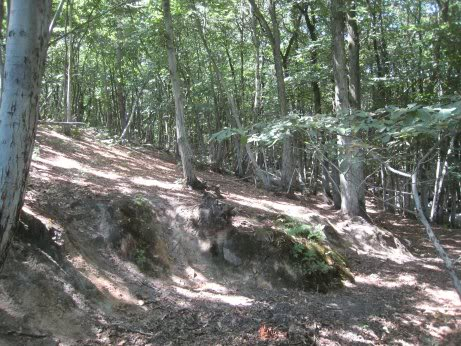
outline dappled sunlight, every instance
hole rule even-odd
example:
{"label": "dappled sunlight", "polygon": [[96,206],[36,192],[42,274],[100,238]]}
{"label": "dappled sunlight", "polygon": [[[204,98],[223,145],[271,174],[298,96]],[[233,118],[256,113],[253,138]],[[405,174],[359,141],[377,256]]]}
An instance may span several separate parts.
{"label": "dappled sunlight", "polygon": [[34,160],[31,165],[31,167],[37,169],[37,170],[46,171],[50,171],[50,167],[43,164],[40,164],[36,161],[38,160]]}
{"label": "dappled sunlight", "polygon": [[[338,328],[335,328],[335,330],[327,330],[322,332],[320,338],[321,344],[341,345],[342,343],[349,344],[354,343],[352,344],[369,345],[375,345],[374,341],[367,340],[361,336],[356,332],[351,331]],[[340,341],[338,343],[334,341]]]}
{"label": "dappled sunlight", "polygon": [[443,272],[443,268],[442,270],[441,268],[434,265],[428,264],[422,264],[421,266],[426,269],[432,270],[434,271]]}
{"label": "dappled sunlight", "polygon": [[66,169],[76,169],[80,170],[82,169],[82,165],[78,162],[69,158],[61,156],[57,156],[50,159],[48,160],[40,158],[37,159],[38,162],[41,162],[52,166],[61,168]]}
{"label": "dappled sunlight", "polygon": [[135,184],[140,185],[142,185],[148,187],[156,187],[169,190],[178,190],[182,189],[180,184],[172,183],[151,178],[135,177],[132,178],[129,179]]}
{"label": "dappled sunlight", "polygon": [[231,306],[251,306],[254,302],[254,300],[244,296],[233,294],[228,288],[209,279],[202,273],[189,265],[188,265],[184,270],[185,277],[181,277],[174,275],[171,276],[171,280],[175,283],[175,291],[179,294],[185,297],[197,300],[203,300],[207,301],[227,304]]}
{"label": "dappled sunlight", "polygon": [[68,259],[73,265],[85,277],[103,294],[123,304],[138,305],[138,299],[130,293],[130,291],[124,284],[121,279],[116,280],[109,278],[81,255],[77,255]]}
{"label": "dappled sunlight", "polygon": [[[54,131],[47,131],[45,135],[52,138],[56,138],[65,142],[72,143],[70,144],[74,145],[75,141],[74,139],[58,132]],[[39,138],[43,136],[44,134],[40,132],[38,132],[37,137]]]}
{"label": "dappled sunlight", "polygon": [[381,287],[391,289],[399,288],[407,286],[411,287],[415,287],[418,283],[417,278],[413,275],[405,274],[399,275],[393,280],[389,280],[389,278],[383,277],[380,275],[375,273],[367,276],[359,276],[355,278],[356,284],[369,285],[373,285],[377,287]]}
{"label": "dappled sunlight", "polygon": [[270,213],[285,214],[294,218],[303,219],[311,214],[306,212],[306,208],[302,206],[297,205],[276,199],[272,199],[272,200],[259,197],[257,198],[250,197],[233,193],[228,193],[229,200],[241,205],[252,208],[258,209],[262,211]]}
{"label": "dappled sunlight", "polygon": [[243,296],[226,294],[224,295],[213,293],[205,291],[198,291],[198,292],[184,288],[180,287],[175,287],[175,291],[179,294],[185,297],[193,299],[202,300],[213,302],[222,303],[237,307],[243,307],[250,306],[255,302],[251,299]]}
{"label": "dappled sunlight", "polygon": [[195,292],[208,291],[220,294],[226,295],[230,293],[228,288],[224,286],[214,282],[209,281],[204,275],[192,267],[189,266],[185,268],[184,272],[188,276],[189,280],[192,280],[195,286],[194,290]]}
{"label": "dappled sunlight", "polygon": [[[430,287],[424,287],[424,292],[427,297],[427,300],[417,304],[416,307],[425,311],[430,312],[436,312],[443,308],[447,313],[452,312],[453,314],[461,312],[461,307],[459,304],[459,297],[454,290],[446,290],[432,286]],[[436,307],[431,303],[435,301],[438,303]]]}
{"label": "dappled sunlight", "polygon": [[49,159],[39,158],[35,159],[38,162],[59,168],[71,170],[72,169],[76,169],[81,173],[90,174],[102,178],[112,180],[118,180],[122,177],[114,172],[107,172],[98,170],[85,166],[81,165],[78,161],[61,156],[57,156]]}
{"label": "dappled sunlight", "polygon": [[264,206],[263,200],[259,200],[252,198],[239,195],[233,193],[229,193],[228,196],[229,200],[230,200],[238,204],[245,206],[259,209],[266,212],[273,212],[274,210],[267,206]]}

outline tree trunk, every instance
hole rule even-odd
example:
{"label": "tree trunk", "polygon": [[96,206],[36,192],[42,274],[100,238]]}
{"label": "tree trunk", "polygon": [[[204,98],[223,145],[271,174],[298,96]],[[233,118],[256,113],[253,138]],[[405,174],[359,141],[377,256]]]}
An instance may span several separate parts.
{"label": "tree trunk", "polygon": [[5,70],[9,72],[4,76],[4,80],[0,110],[0,255],[0,269],[6,258],[8,248],[22,207],[29,169],[32,155],[38,117],[38,103],[49,38],[49,25],[51,9],[51,0],[12,0],[11,4],[6,49]]}
{"label": "tree trunk", "polygon": [[[116,59],[116,70],[114,74],[114,80],[116,96],[116,99],[120,122],[120,126],[119,127],[121,131],[126,127],[128,121],[126,111],[126,100],[124,86],[124,80],[122,68],[123,61],[123,40],[121,24],[117,28],[117,36]],[[129,131],[128,133],[128,139],[129,137]]]}
{"label": "tree trunk", "polygon": [[450,189],[451,201],[450,210],[449,221],[452,228],[456,228],[457,227],[456,223],[457,205],[457,197],[456,180],[452,177],[450,180]]}
{"label": "tree trunk", "polygon": [[430,216],[430,221],[434,223],[437,219],[439,209],[440,199],[441,194],[445,176],[447,172],[448,166],[448,160],[454,148],[454,144],[455,136],[453,136],[450,141],[449,147],[446,154],[445,159],[442,158],[441,152],[439,152],[439,156],[438,158],[437,165],[436,178],[434,186],[434,194],[433,198],[431,211]]}
{"label": "tree trunk", "polygon": [[183,94],[181,89],[179,77],[177,71],[176,50],[174,42],[174,34],[173,25],[169,0],[162,0],[166,33],[169,69],[175,105],[176,123],[176,131],[178,147],[181,159],[184,177],[186,181],[186,184],[194,188],[203,188],[203,184],[199,182],[195,175],[192,162],[192,152],[187,135],[184,118],[184,107]]}
{"label": "tree trunk", "polygon": [[337,209],[341,209],[341,200],[342,202],[341,194],[341,190],[340,185],[341,187],[340,171],[338,170],[339,164],[339,163],[338,159],[334,159],[333,164],[331,175],[333,202],[335,208]]}
{"label": "tree trunk", "polygon": [[[281,43],[280,32],[278,22],[276,15],[276,7],[275,0],[271,0],[269,8],[272,27],[273,39],[272,46],[276,76],[278,95],[279,105],[281,113],[281,117],[284,118],[288,116],[288,110],[286,93],[285,78],[283,67],[283,59],[281,49]],[[288,193],[292,192],[293,185],[294,165],[294,160],[293,139],[290,134],[283,140],[282,162],[281,179],[282,189]]]}
{"label": "tree trunk", "polygon": [[[66,122],[73,122],[72,105],[72,95],[73,97],[72,88],[72,81],[73,59],[73,53],[72,26],[73,4],[73,0],[68,0],[68,28],[69,32],[68,39],[68,55],[67,72],[66,70],[67,76],[67,82],[66,89],[67,87],[66,98]],[[65,128],[69,131],[70,127]]]}
{"label": "tree trunk", "polygon": [[257,122],[262,112],[262,72],[261,74],[262,66],[261,41],[260,40],[256,24],[256,19],[253,15],[251,20],[253,33],[253,38],[255,49],[255,90],[253,107],[254,117],[254,122]]}
{"label": "tree trunk", "polygon": [[446,268],[452,279],[456,291],[461,300],[461,284],[457,274],[453,262],[439,242],[430,225],[430,224],[425,216],[421,204],[420,193],[418,189],[419,184],[418,179],[418,174],[422,164],[427,161],[435,148],[435,146],[426,152],[426,153],[417,163],[412,173],[408,173],[392,168],[388,162],[381,160],[381,158],[374,154],[372,154],[376,160],[380,160],[387,170],[399,176],[406,178],[411,179],[411,195],[413,196],[414,204],[416,211],[416,215],[425,228],[427,234],[439,256],[443,261]]}
{"label": "tree trunk", "polygon": [[[349,216],[364,215],[363,206],[361,202],[361,186],[363,179],[363,170],[360,155],[356,141],[351,136],[343,135],[338,135],[338,143],[340,151],[340,160],[339,165],[340,171],[341,199],[341,211]],[[344,0],[331,0],[332,25],[333,47],[333,68],[335,84],[335,110],[339,115],[344,116],[350,111],[351,107],[349,99],[349,91],[347,77],[345,47],[344,41],[345,25],[345,4]]]}
{"label": "tree trunk", "polygon": [[[218,66],[215,58],[205,38],[205,37],[200,19],[196,16],[196,24],[199,31],[200,36],[208,55],[218,81],[217,82],[220,87],[225,89],[225,93],[227,97],[228,104],[230,108],[232,117],[238,129],[242,130],[243,128],[240,119],[240,113],[236,102],[233,93],[229,91],[224,84],[224,79],[220,70]],[[267,173],[260,168],[256,160],[250,144],[246,143],[245,146],[246,151],[251,163],[256,177],[260,179],[263,185],[266,190],[270,189],[270,181]],[[241,159],[240,145],[240,141],[238,141],[238,165],[241,165],[240,159]]]}
{"label": "tree trunk", "polygon": [[460,299],[461,299],[461,284],[453,262],[445,250],[440,243],[432,229],[431,225],[425,216],[421,206],[418,188],[418,173],[421,165],[430,155],[434,148],[433,148],[424,155],[422,159],[417,162],[415,170],[411,174],[394,169],[386,163],[386,168],[392,172],[401,176],[411,179],[411,189],[414,201],[417,216],[419,220],[425,228],[427,234],[439,256],[442,260],[451,278]]}
{"label": "tree trunk", "polygon": [[[276,7],[275,0],[270,0],[269,7],[271,22],[271,27],[267,22],[256,3],[255,0],[249,0],[254,14],[259,21],[266,35],[270,42],[273,54],[277,85],[278,95],[278,99],[281,117],[284,118],[288,116],[288,110],[286,93],[285,78],[283,68],[283,59],[281,49],[280,31],[276,14]],[[294,161],[293,140],[291,136],[286,136],[283,142],[281,180],[282,189],[289,193],[292,191],[292,186],[294,171]]]}
{"label": "tree trunk", "polygon": [[[377,85],[372,85],[372,94],[373,108],[376,109],[380,108],[386,105],[387,97],[387,89],[382,79],[386,76],[387,52],[387,47],[384,38],[384,33],[382,25],[382,13],[381,15],[382,8],[378,10],[380,11],[379,17],[381,20],[381,32],[379,31],[377,13],[375,6],[371,4],[371,0],[366,0],[368,9],[371,16],[372,40],[373,49],[376,65],[376,76],[378,79]],[[381,40],[378,39],[380,36]]]}
{"label": "tree trunk", "polygon": [[[361,81],[360,58],[360,41],[358,25],[355,11],[356,11],[354,4],[353,8],[349,11],[347,23],[348,40],[349,60],[348,68],[349,72],[349,97],[351,109],[355,110],[359,110],[362,108],[361,101]],[[365,214],[366,207],[365,204],[365,186],[363,170],[363,152],[361,148],[355,145],[356,150],[355,155],[355,160],[354,164],[356,167],[355,173],[356,177],[355,178],[359,184],[357,188],[359,192],[359,202],[360,214]]]}
{"label": "tree trunk", "polygon": [[[0,48],[0,97],[1,97],[3,82],[4,69],[3,52],[3,23],[5,15],[4,6],[4,0],[0,0],[0,43],[1,41]],[[0,101],[1,103],[1,98]]]}

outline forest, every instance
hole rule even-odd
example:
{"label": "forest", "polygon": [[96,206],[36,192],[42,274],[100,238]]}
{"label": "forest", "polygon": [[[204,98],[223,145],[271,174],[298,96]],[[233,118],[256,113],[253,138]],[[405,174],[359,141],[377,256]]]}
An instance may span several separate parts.
{"label": "forest", "polygon": [[380,344],[455,345],[461,342],[461,90],[461,0],[0,0],[0,340],[7,345],[59,345],[268,344],[351,345]]}

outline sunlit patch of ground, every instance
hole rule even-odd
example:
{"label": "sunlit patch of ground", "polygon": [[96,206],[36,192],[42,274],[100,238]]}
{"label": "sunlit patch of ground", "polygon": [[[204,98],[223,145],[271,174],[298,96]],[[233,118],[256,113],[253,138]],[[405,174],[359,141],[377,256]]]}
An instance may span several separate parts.
{"label": "sunlit patch of ground", "polygon": [[239,306],[244,307],[252,305],[253,300],[243,296],[224,294],[223,295],[205,291],[198,291],[198,292],[180,287],[176,287],[175,289],[177,293],[181,294],[185,297],[190,298],[196,300],[202,300],[206,301],[223,303],[227,304],[231,306]]}

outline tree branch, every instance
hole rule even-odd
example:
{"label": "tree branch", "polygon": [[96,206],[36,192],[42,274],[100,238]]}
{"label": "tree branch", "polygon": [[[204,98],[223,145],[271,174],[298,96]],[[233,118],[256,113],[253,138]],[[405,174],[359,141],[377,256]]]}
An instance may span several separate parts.
{"label": "tree branch", "polygon": [[299,35],[300,22],[301,20],[302,15],[300,13],[295,21],[295,30],[290,38],[290,39],[284,55],[281,51],[283,62],[283,64],[286,70],[287,67],[289,55],[293,46],[296,42]]}
{"label": "tree branch", "polygon": [[256,0],[248,0],[251,6],[253,14],[258,20],[266,35],[273,45],[275,41],[273,33],[267,21],[264,16],[261,12],[258,6],[255,1]]}

